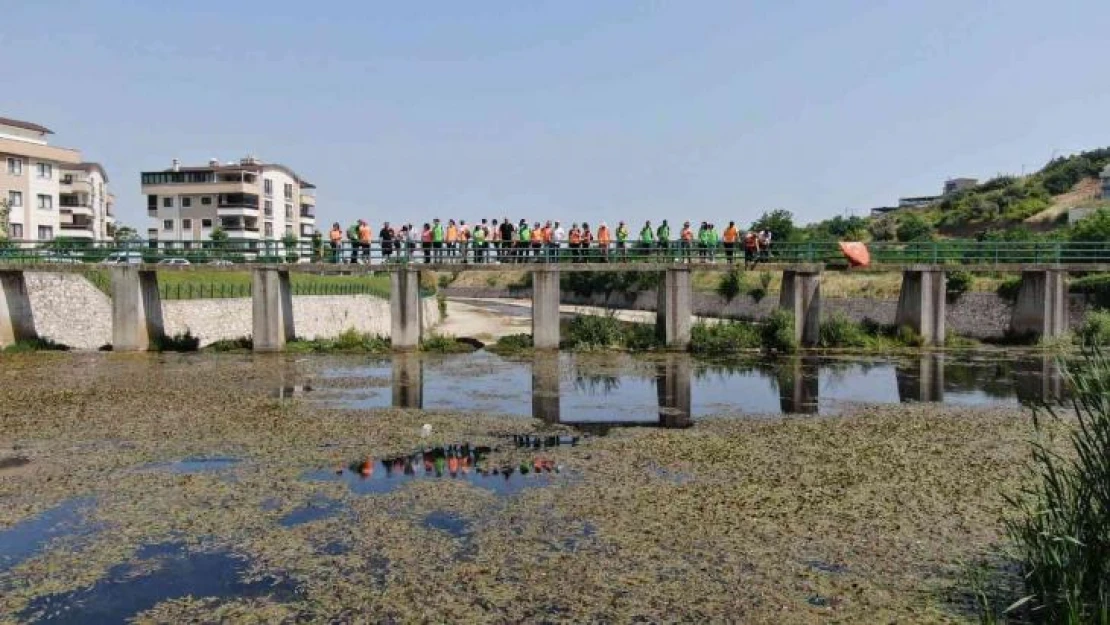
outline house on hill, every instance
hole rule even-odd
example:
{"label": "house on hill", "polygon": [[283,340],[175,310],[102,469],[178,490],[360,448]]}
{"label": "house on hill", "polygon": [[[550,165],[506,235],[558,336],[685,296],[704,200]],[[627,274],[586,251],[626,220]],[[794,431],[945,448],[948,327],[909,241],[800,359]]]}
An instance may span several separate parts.
{"label": "house on hill", "polygon": [[1101,191],[1100,198],[1104,200],[1110,200],[1110,165],[1107,165],[1102,171],[1100,175]]}

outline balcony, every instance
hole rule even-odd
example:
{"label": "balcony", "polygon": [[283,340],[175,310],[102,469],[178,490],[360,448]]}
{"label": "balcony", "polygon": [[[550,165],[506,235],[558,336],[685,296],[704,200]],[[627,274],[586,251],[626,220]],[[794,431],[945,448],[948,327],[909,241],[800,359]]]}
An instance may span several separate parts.
{"label": "balcony", "polygon": [[217,217],[250,217],[257,218],[259,215],[259,208],[256,206],[240,205],[219,205],[217,208]]}
{"label": "balcony", "polygon": [[92,223],[66,224],[60,224],[60,236],[73,239],[86,239],[91,240],[96,238]]}
{"label": "balcony", "polygon": [[303,206],[310,206],[314,207],[316,204],[316,199],[314,193],[306,193],[303,189],[300,196],[300,204]]}
{"label": "balcony", "polygon": [[83,199],[68,197],[63,195],[59,199],[59,208],[61,213],[74,215],[92,217],[93,215],[93,208],[87,204],[87,200]]}
{"label": "balcony", "polygon": [[301,220],[315,220],[315,213],[314,209],[302,206],[300,210],[300,216]]}

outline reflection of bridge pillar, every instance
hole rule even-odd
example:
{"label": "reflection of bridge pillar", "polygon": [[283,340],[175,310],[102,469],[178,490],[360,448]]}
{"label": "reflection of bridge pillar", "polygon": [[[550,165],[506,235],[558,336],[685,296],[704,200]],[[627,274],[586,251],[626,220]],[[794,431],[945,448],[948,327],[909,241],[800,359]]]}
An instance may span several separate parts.
{"label": "reflection of bridge pillar", "polygon": [[557,268],[545,268],[532,271],[533,296],[532,327],[533,345],[535,349],[558,349],[560,340],[560,315],[559,311],[560,297],[560,276]]}
{"label": "reflection of bridge pillar", "polygon": [[24,271],[1,271],[0,276],[0,348],[19,341],[32,340],[38,338],[24,276]]}
{"label": "reflection of bridge pillar", "polygon": [[909,327],[922,338],[925,345],[941,345],[945,342],[946,288],[945,273],[940,267],[926,266],[904,270],[895,321],[895,325]]}
{"label": "reflection of bridge pillar", "polygon": [[663,280],[658,289],[656,331],[659,338],[663,340],[668,348],[686,349],[690,342],[692,322],[692,301],[691,274],[687,267],[668,269],[664,272]]}
{"label": "reflection of bridge pillar", "polygon": [[1013,311],[1011,326],[1012,332],[1019,335],[1031,334],[1043,338],[1055,338],[1064,335],[1068,328],[1067,283],[1067,271],[1058,269],[1023,271],[1017,299]]}
{"label": "reflection of bridge pillar", "polygon": [[533,357],[532,372],[532,412],[533,418],[550,423],[560,423],[560,372],[559,355],[555,352],[536,352]]}
{"label": "reflection of bridge pillar", "polygon": [[660,426],[671,428],[679,428],[691,426],[691,358],[684,354],[667,354],[662,362],[657,364],[657,388]]}
{"label": "reflection of bridge pillar", "polygon": [[783,274],[782,289],[780,293],[780,308],[793,314],[795,327],[795,339],[800,345],[809,346],[817,345],[820,338],[821,297],[820,289],[821,271],[819,267],[784,270]]}
{"label": "reflection of bridge pillar", "polygon": [[422,307],[420,299],[420,271],[405,267],[390,272],[391,294],[390,300],[391,320],[391,347],[396,350],[413,350],[419,348],[422,336]]}
{"label": "reflection of bridge pillar", "polygon": [[1043,354],[1027,358],[1019,358],[1015,365],[1015,393],[1020,401],[1039,403],[1051,403],[1058,402],[1063,399],[1064,391],[1064,380],[1059,364],[1054,356]]}
{"label": "reflection of bridge pillar", "polygon": [[113,351],[145,351],[150,349],[152,343],[164,337],[164,326],[156,271],[142,270],[134,266],[110,267],[112,299],[112,341]]}
{"label": "reflection of bridge pillar", "polygon": [[286,342],[295,338],[295,334],[289,273],[272,267],[252,269],[252,338],[253,350],[257,352],[282,351]]}
{"label": "reflection of bridge pillar", "polygon": [[919,357],[918,362],[907,365],[896,365],[896,380],[900,402],[942,402],[944,398],[944,356],[940,354],[924,354]]}
{"label": "reflection of bridge pillar", "polygon": [[819,364],[817,360],[812,358],[794,358],[788,364],[778,367],[776,372],[780,398],[780,408],[783,413],[814,414],[818,413],[819,393]]}
{"label": "reflection of bridge pillar", "polygon": [[423,361],[418,355],[409,353],[398,353],[393,356],[392,363],[392,407],[399,408],[423,409]]}

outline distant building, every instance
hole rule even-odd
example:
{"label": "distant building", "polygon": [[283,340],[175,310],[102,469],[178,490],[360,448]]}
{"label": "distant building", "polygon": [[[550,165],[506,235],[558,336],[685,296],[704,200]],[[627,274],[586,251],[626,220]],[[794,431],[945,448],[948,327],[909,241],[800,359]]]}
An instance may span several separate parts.
{"label": "distant building", "polygon": [[1107,165],[1102,171],[1100,175],[1101,187],[1101,193],[1100,198],[1104,200],[1110,200],[1110,165]]}
{"label": "distant building", "polygon": [[919,196],[917,197],[907,197],[899,198],[898,205],[899,209],[923,207],[934,203],[942,199],[942,196]]}
{"label": "distant building", "polygon": [[48,145],[47,135],[54,134],[51,130],[35,123],[0,117],[0,199],[6,200],[10,211],[5,235],[14,240],[48,241],[61,237],[84,240],[104,240],[110,238],[114,227],[113,206],[114,199],[108,188],[108,176],[100,164],[82,162],[80,151]]}
{"label": "distant building", "polygon": [[881,217],[889,213],[899,210],[900,207],[896,206],[885,206],[881,207],[877,207],[870,209],[870,216],[876,218]]}
{"label": "distant building", "polygon": [[947,195],[967,189],[971,189],[978,185],[978,180],[974,178],[955,178],[944,181],[943,194]]}
{"label": "distant building", "polygon": [[219,227],[228,234],[228,239],[251,242],[281,239],[290,234],[302,239],[310,238],[315,231],[315,186],[284,165],[263,162],[253,157],[246,157],[237,162],[222,163],[212,159],[207,166],[181,166],[175,159],[171,169],[141,173],[141,189],[147,200],[148,216],[154,221],[147,233],[149,241],[162,241],[162,247],[167,247],[179,241],[182,248],[190,248],[194,242],[210,240],[213,229]]}

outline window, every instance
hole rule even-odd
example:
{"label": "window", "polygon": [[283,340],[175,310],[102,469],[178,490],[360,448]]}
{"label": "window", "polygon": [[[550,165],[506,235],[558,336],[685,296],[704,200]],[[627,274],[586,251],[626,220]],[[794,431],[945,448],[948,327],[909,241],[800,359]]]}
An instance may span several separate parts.
{"label": "window", "polygon": [[264,200],[264,215],[268,217],[272,217],[273,211],[272,200],[266,199],[268,200]]}
{"label": "window", "polygon": [[163,207],[168,208],[172,208],[174,205],[173,197],[164,197],[163,200]]}
{"label": "window", "polygon": [[264,227],[264,236],[268,238],[273,238],[273,224],[270,222],[265,222]]}
{"label": "window", "polygon": [[19,208],[23,206],[23,196],[22,192],[18,191],[9,191],[8,198],[9,208]]}
{"label": "window", "polygon": [[167,220],[163,220],[163,230],[170,231],[174,230],[174,220],[170,219],[165,219]]}
{"label": "window", "polygon": [[148,195],[148,212],[157,210],[157,203],[158,195]]}
{"label": "window", "polygon": [[182,229],[188,231],[192,230],[192,220],[190,219],[182,219]]}
{"label": "window", "polygon": [[50,210],[53,208],[53,198],[51,195],[39,194],[37,196],[37,206],[39,209]]}
{"label": "window", "polygon": [[293,227],[290,225],[286,225],[285,228],[285,233],[288,237],[288,235],[293,235],[294,233]]}
{"label": "window", "polygon": [[273,180],[266,178],[264,181],[264,194],[267,196],[273,196]]}
{"label": "window", "polygon": [[11,238],[17,240],[21,240],[24,235],[23,228],[23,224],[13,224],[15,223],[9,225]]}
{"label": "window", "polygon": [[182,246],[184,250],[191,250],[192,248],[192,243],[188,241],[182,242]]}
{"label": "window", "polygon": [[9,175],[16,176],[22,175],[23,165],[23,160],[18,158],[9,158],[7,160],[7,171]]}
{"label": "window", "polygon": [[285,217],[286,221],[292,221],[293,217],[293,205],[286,203],[285,206]]}
{"label": "window", "polygon": [[206,205],[211,205],[212,202],[212,198],[208,196],[203,196],[205,197],[201,197],[201,205],[208,206]]}
{"label": "window", "polygon": [[202,219],[201,221],[201,225],[202,229],[211,229],[212,227],[212,219]]}
{"label": "window", "polygon": [[153,172],[153,173],[141,173],[141,184],[146,185],[172,184],[185,183],[205,183],[216,182],[216,174],[213,172]]}
{"label": "window", "polygon": [[293,199],[293,185],[288,183],[284,184],[284,197],[289,200]]}
{"label": "window", "polygon": [[38,178],[43,179],[52,179],[52,174],[53,168],[51,164],[47,163],[40,163],[42,162],[36,164],[37,170],[37,174]]}
{"label": "window", "polygon": [[38,226],[38,239],[44,241],[48,241],[53,239],[53,228],[50,226]]}
{"label": "window", "polygon": [[185,197],[181,199],[181,205],[183,208],[187,208],[191,207],[191,198],[187,197]]}

